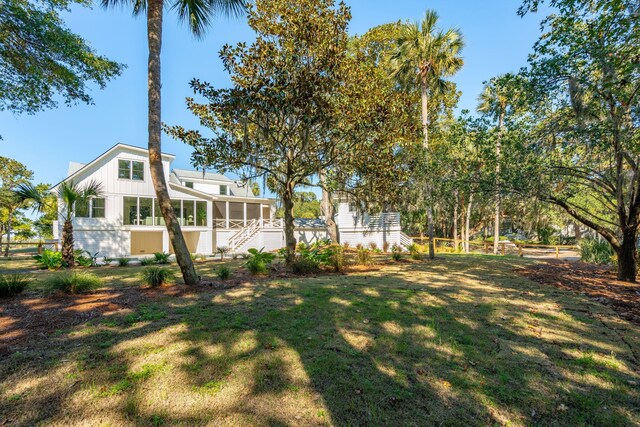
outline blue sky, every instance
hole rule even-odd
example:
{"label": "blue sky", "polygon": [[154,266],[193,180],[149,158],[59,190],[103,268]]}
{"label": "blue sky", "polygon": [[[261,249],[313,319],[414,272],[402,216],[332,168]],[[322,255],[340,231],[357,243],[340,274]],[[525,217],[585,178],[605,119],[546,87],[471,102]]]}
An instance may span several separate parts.
{"label": "blue sky", "polygon": [[[0,112],[0,155],[19,160],[34,171],[36,181],[53,184],[64,178],[69,161],[88,162],[118,142],[146,147],[146,61],[147,57],[145,19],[132,17],[128,9],[104,10],[97,6],[92,9],[76,8],[64,16],[68,26],[89,41],[98,52],[127,66],[122,75],[113,81],[103,90],[93,89],[94,105],[60,106],[56,109],[32,115],[17,116],[7,112]],[[474,109],[484,81],[497,74],[514,71],[525,65],[527,56],[539,35],[539,25],[542,15],[518,17],[516,11],[520,2],[516,0],[440,0],[436,1],[396,0],[346,0],[352,9],[351,34],[361,34],[376,25],[399,20],[418,20],[428,8],[438,10],[442,27],[459,27],[467,43],[464,51],[465,67],[453,78],[462,92],[459,108]],[[163,88],[163,122],[194,127],[198,124],[185,107],[184,98],[192,94],[188,86],[190,79],[197,77],[219,86],[228,86],[229,80],[218,57],[218,51],[224,44],[252,40],[253,34],[243,19],[217,19],[204,39],[198,40],[191,36],[184,25],[178,22],[170,11],[164,21],[164,38],[162,58]],[[173,167],[189,168],[190,147],[164,136],[163,151],[178,155]]]}

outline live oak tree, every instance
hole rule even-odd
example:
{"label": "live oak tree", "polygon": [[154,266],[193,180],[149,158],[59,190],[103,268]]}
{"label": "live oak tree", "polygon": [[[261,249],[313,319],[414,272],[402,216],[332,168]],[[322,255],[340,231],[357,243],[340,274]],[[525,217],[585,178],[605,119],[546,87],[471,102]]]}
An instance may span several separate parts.
{"label": "live oak tree", "polygon": [[107,82],[120,74],[124,66],[97,54],[85,40],[65,27],[59,12],[66,12],[71,4],[91,5],[89,0],[2,0],[0,4],[0,110],[32,114],[47,108],[56,107],[58,96],[68,104],[93,102],[89,92],[88,84],[93,83],[103,88]]}
{"label": "live oak tree", "polygon": [[207,27],[218,14],[227,15],[238,15],[244,11],[245,0],[174,0],[167,2],[163,0],[101,0],[103,7],[112,7],[124,4],[131,7],[134,15],[146,13],[148,48],[148,144],[150,172],[161,212],[163,216],[177,261],[181,270],[186,285],[196,284],[199,280],[177,218],[171,203],[162,163],[161,142],[162,125],[161,120],[161,53],[164,7],[168,6],[177,12],[180,19],[187,22],[190,30],[195,36],[202,37]]}
{"label": "live oak tree", "polygon": [[380,136],[394,118],[385,92],[378,90],[377,82],[348,50],[349,37],[346,30],[351,16],[349,8],[343,3],[335,4],[334,0],[303,0],[295,2],[284,0],[258,0],[248,11],[248,23],[256,33],[256,40],[249,47],[244,43],[222,48],[220,55],[232,81],[232,88],[217,89],[207,83],[194,80],[192,86],[195,92],[206,99],[208,103],[199,103],[192,99],[187,100],[188,107],[214,135],[206,138],[199,132],[176,126],[167,129],[170,134],[194,147],[193,164],[235,172],[243,179],[264,178],[269,188],[280,196],[284,215],[287,263],[294,261],[296,243],[293,232],[295,187],[307,183],[322,170],[331,170],[342,189],[357,190],[362,182],[364,157],[368,156],[373,165],[392,150],[385,145],[373,146],[382,141]]}
{"label": "live oak tree", "polygon": [[0,156],[0,252],[2,248],[2,236],[6,234],[7,238],[7,244],[4,255],[8,257],[10,240],[16,213],[22,206],[22,202],[14,193],[18,186],[26,183],[32,178],[33,174],[24,164],[16,160],[9,158]]}
{"label": "live oak tree", "polygon": [[[611,244],[618,257],[617,277],[621,280],[635,282],[637,273],[637,241],[640,222],[640,135],[638,131],[640,120],[640,8],[636,0],[615,1],[596,0],[588,2],[573,0],[555,0],[550,3],[558,10],[544,20],[544,33],[533,49],[528,74],[531,84],[529,95],[530,103],[528,113],[536,124],[530,137],[528,160],[537,167],[537,192],[540,197],[562,208],[576,220],[596,231]],[[541,1],[527,0],[520,10],[521,14],[536,10]]]}

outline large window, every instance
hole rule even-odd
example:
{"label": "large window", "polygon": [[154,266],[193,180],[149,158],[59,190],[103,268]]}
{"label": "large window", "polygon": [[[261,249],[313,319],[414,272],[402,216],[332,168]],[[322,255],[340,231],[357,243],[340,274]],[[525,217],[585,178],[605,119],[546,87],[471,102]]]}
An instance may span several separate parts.
{"label": "large window", "polygon": [[254,219],[259,219],[260,217],[260,204],[251,203],[247,203],[246,205],[247,219],[248,221]]}
{"label": "large window", "polygon": [[182,214],[183,222],[184,226],[195,226],[195,213],[194,209],[195,201],[189,200],[183,200],[183,216]]}
{"label": "large window", "polygon": [[[165,222],[157,199],[139,197],[123,197],[123,225],[165,226]],[[207,201],[183,200],[173,200],[170,201],[180,225],[187,226],[207,226]],[[104,203],[93,206],[95,211],[96,209],[104,211]]]}
{"label": "large window", "polygon": [[118,161],[118,178],[123,179],[137,180],[140,181],[144,180],[144,163],[139,161],[123,160],[122,159]]}
{"label": "large window", "polygon": [[123,197],[123,225],[137,225],[137,197]]}
{"label": "large window", "polygon": [[105,198],[92,198],[87,200],[79,200],[75,202],[75,216],[79,217],[90,218],[88,217],[97,218],[105,218]]}
{"label": "large window", "polygon": [[196,225],[199,226],[207,226],[207,203],[204,201],[197,201],[196,204]]}
{"label": "large window", "polygon": [[153,203],[153,199],[149,198],[139,198],[139,220],[138,225],[153,225],[152,207]]}

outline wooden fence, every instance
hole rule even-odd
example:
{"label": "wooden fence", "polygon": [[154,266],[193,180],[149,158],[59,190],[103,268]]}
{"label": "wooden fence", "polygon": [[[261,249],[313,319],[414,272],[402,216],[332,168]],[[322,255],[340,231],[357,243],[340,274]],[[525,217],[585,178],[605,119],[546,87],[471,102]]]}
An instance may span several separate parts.
{"label": "wooden fence", "polygon": [[[579,247],[575,245],[554,245],[534,244],[506,241],[498,241],[499,251],[502,255],[506,255],[508,252],[516,254],[523,257],[527,249],[552,249],[555,254],[555,258],[560,258],[560,250],[579,251]],[[488,253],[492,252],[493,246],[493,241],[471,241],[459,239],[457,241],[449,238],[434,238],[434,247],[436,254],[439,248],[447,247],[456,252],[463,250],[466,242],[469,246],[469,250],[473,249]],[[411,237],[415,241],[424,244],[428,244],[428,237]]]}
{"label": "wooden fence", "polygon": [[[43,250],[48,248],[55,251],[59,251],[59,245],[57,241],[52,242],[38,241],[34,242],[18,241],[13,241],[9,242],[3,242],[0,245],[0,256],[23,256],[32,255],[34,254],[28,250],[32,248],[36,249],[38,254],[42,254]],[[18,252],[14,249],[12,251],[12,247],[17,249],[24,248],[26,249],[22,253]]]}

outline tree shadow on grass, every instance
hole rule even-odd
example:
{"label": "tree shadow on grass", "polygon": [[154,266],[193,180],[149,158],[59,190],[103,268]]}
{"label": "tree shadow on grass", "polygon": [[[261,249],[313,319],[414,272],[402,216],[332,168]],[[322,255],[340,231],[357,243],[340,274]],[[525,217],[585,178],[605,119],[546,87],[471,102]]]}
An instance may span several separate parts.
{"label": "tree shadow on grass", "polygon": [[638,421],[637,392],[629,383],[638,380],[637,367],[623,341],[599,322],[591,322],[594,314],[606,316],[606,309],[588,304],[577,295],[548,289],[510,274],[509,261],[481,260],[449,257],[438,261],[385,269],[376,273],[263,282],[222,292],[207,292],[163,298],[137,307],[132,313],[102,317],[60,336],[43,339],[42,345],[9,357],[2,367],[3,387],[0,414],[19,425],[52,422],[71,424],[87,420],[118,425],[427,425],[554,424],[631,425]]}

